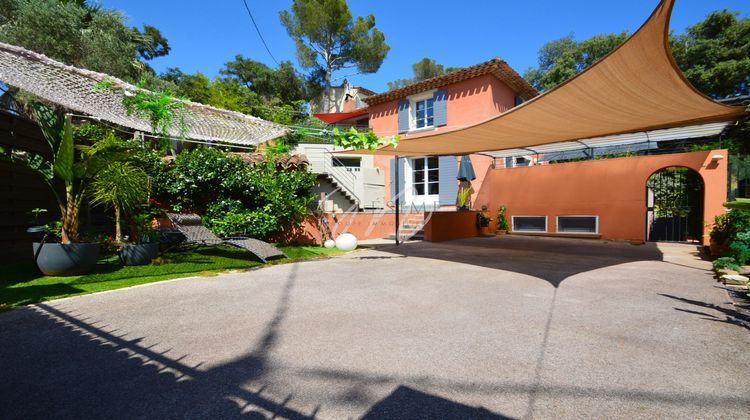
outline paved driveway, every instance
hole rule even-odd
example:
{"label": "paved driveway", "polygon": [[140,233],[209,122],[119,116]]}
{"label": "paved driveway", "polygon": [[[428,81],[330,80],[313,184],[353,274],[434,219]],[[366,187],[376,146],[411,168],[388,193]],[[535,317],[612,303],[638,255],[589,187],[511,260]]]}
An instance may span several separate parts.
{"label": "paved driveway", "polygon": [[0,314],[0,417],[137,418],[277,417],[282,418],[492,418],[623,417],[746,418],[750,416],[750,333],[735,321],[724,291],[716,286],[706,263],[696,260],[687,246],[657,246],[539,238],[506,237],[474,239],[435,244],[414,244],[358,252],[330,260],[276,266],[249,272],[180,280],[63,300]]}

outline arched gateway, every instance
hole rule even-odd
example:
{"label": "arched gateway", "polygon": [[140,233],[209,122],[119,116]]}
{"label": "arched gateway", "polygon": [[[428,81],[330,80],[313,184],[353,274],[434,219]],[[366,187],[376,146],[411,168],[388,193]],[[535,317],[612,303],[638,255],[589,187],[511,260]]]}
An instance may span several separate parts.
{"label": "arched gateway", "polygon": [[700,242],[703,234],[704,194],[705,187],[704,182],[700,174],[694,170],[686,167],[673,166],[658,170],[649,177],[646,186],[646,239],[651,241],[686,242]]}

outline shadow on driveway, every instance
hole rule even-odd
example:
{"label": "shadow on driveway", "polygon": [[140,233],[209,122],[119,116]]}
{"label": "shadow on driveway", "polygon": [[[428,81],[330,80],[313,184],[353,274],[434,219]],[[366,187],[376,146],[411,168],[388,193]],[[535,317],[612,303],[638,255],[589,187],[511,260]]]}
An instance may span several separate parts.
{"label": "shadow on driveway", "polygon": [[417,242],[398,245],[381,245],[374,247],[382,251],[404,256],[436,259],[519,273],[543,279],[557,288],[564,279],[577,274],[605,267],[639,261],[663,261],[663,255],[655,243],[650,242],[640,245],[632,245],[628,243],[576,239],[533,237],[508,235],[501,237],[474,238],[442,242]]}

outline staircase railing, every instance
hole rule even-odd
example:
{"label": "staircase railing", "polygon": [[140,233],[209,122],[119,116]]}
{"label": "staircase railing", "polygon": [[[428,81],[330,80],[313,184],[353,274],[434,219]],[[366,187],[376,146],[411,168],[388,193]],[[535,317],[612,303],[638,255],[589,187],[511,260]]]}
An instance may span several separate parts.
{"label": "staircase railing", "polygon": [[[342,190],[351,197],[359,209],[362,202],[356,192],[358,181],[357,176],[353,173],[334,155],[326,148],[309,147],[307,150],[316,150],[315,155],[308,154],[308,159],[314,172],[326,174],[330,175]],[[337,167],[334,162],[339,164]]]}

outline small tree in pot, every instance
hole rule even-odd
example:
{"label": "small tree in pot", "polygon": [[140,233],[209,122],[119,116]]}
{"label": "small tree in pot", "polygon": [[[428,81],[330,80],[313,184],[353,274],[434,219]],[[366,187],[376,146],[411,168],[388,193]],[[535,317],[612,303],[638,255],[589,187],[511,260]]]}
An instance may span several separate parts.
{"label": "small tree in pot", "polygon": [[35,118],[39,124],[50,148],[50,155],[46,156],[32,153],[11,153],[10,157],[12,161],[22,164],[37,172],[50,188],[57,202],[61,216],[59,233],[60,243],[45,244],[45,240],[34,244],[34,255],[37,265],[44,274],[53,275],[75,274],[86,271],[95,264],[99,254],[99,243],[79,243],[79,213],[91,176],[96,169],[91,160],[83,158],[80,153],[76,153],[74,130],[70,115],[62,115],[46,105],[36,103],[31,105]]}
{"label": "small tree in pot", "polygon": [[59,230],[55,229],[54,235],[59,237],[60,243],[46,243],[46,239],[34,245],[34,257],[37,265],[45,275],[61,275],[82,273],[93,267],[99,257],[100,244],[82,242],[79,233],[79,217],[81,208],[85,198],[90,196],[92,184],[101,172],[127,158],[127,149],[133,146],[116,137],[111,131],[107,132],[88,123],[76,129],[69,114],[63,114],[41,103],[33,103],[32,107],[34,116],[39,125],[50,148],[50,155],[44,155],[27,152],[12,152],[10,156],[11,160],[24,165],[36,171],[48,185],[58,204],[60,215]]}
{"label": "small tree in pot", "polygon": [[505,205],[501,205],[498,210],[497,217],[497,228],[496,233],[500,235],[506,234],[509,230],[509,226],[506,213],[507,213],[507,209]]}
{"label": "small tree in pot", "polygon": [[97,174],[92,183],[91,195],[93,204],[100,204],[111,205],[115,214],[115,243],[120,246],[123,237],[121,223],[124,216],[131,216],[138,206],[147,202],[149,191],[149,183],[148,176],[143,169],[137,167],[129,162],[114,162]]}
{"label": "small tree in pot", "polygon": [[[95,153],[101,146],[118,151],[109,158],[110,164],[95,175],[91,184],[92,204],[110,205],[114,211],[115,231],[114,244],[119,247],[121,261],[126,265],[141,265],[149,263],[158,253],[158,244],[149,233],[151,231],[148,225],[151,219],[151,214],[143,211],[147,206],[150,190],[150,182],[149,177],[144,169],[131,160],[132,153],[136,148],[135,142],[120,139],[110,133],[105,139],[84,150]],[[124,244],[122,223],[127,220],[130,227],[130,240],[134,243]]]}

